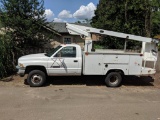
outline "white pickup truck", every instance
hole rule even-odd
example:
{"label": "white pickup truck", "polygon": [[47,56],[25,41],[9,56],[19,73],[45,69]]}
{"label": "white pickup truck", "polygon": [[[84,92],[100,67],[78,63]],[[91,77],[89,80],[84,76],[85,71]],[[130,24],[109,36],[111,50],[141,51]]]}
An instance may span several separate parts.
{"label": "white pickup truck", "polygon": [[[123,34],[121,38],[125,37],[129,38],[134,36],[134,39],[132,37],[131,39],[141,41],[143,42],[142,47],[142,53],[130,53],[123,51],[109,51],[105,50],[101,51],[92,51],[92,41],[87,35],[89,31],[101,34],[105,34],[120,37],[121,33],[117,33],[110,31],[101,30],[93,28],[86,27],[82,27],[77,25],[66,24],[70,34],[77,34],[82,36],[86,36],[85,45],[85,49],[86,50],[82,51],[80,45],[73,44],[61,45],[51,50],[50,52],[46,53],[35,54],[23,56],[18,59],[18,65],[17,67],[19,76],[23,76],[28,73],[27,83],[28,82],[30,86],[34,87],[38,87],[43,85],[46,81],[46,76],[70,76],[93,75],[106,75],[105,81],[106,85],[110,87],[115,87],[119,86],[122,80],[122,75],[148,75],[155,74],[156,70],[155,69],[155,64],[157,60],[157,56],[156,47],[157,41],[153,39],[127,34]],[[146,61],[153,61],[153,68],[149,68],[145,67]],[[145,39],[143,40],[140,39]]]}

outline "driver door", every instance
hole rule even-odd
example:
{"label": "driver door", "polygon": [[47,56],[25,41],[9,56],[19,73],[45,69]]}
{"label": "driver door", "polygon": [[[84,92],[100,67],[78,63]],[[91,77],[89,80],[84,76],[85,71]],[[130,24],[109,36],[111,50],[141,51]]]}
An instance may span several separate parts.
{"label": "driver door", "polygon": [[49,72],[50,75],[76,75],[78,74],[79,62],[77,56],[77,52],[76,47],[72,46],[67,46],[63,48],[53,57],[49,59],[51,60],[48,61],[48,67],[50,67]]}

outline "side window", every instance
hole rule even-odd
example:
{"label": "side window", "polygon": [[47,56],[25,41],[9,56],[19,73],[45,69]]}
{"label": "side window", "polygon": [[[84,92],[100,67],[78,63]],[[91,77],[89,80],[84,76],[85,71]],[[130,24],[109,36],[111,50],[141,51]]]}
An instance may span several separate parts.
{"label": "side window", "polygon": [[76,57],[76,47],[75,47],[69,46],[71,47],[65,47],[60,51],[57,53],[55,57]]}

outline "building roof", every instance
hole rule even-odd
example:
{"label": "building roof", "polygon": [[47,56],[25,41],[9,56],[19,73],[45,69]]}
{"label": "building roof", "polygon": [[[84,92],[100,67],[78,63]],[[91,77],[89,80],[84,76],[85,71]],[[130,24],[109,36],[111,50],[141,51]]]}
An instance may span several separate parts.
{"label": "building roof", "polygon": [[66,23],[56,22],[58,23],[54,22],[50,22],[52,23],[49,23],[49,26],[53,28],[55,30],[60,33],[68,33],[68,30],[66,28]]}
{"label": "building roof", "polygon": [[58,34],[60,33],[51,27],[47,25],[46,25],[44,26],[43,27],[43,28],[51,32],[52,32],[57,35],[61,36],[61,34]]}
{"label": "building roof", "polygon": [[[43,28],[57,35],[61,36],[61,34],[59,34],[59,32],[54,29],[52,29],[54,28],[46,25],[41,25]],[[0,34],[5,34],[6,33],[6,29],[0,20]]]}
{"label": "building roof", "polygon": [[[51,27],[56,31],[60,33],[68,33],[68,30],[66,28],[66,23],[62,22],[50,22],[49,25]],[[92,26],[88,23],[70,23],[73,24],[80,25],[83,26],[90,27]]]}

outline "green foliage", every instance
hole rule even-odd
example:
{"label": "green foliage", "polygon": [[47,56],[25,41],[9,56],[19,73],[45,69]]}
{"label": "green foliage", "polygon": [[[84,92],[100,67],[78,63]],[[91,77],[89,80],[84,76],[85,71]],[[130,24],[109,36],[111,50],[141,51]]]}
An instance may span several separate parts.
{"label": "green foliage", "polygon": [[13,50],[12,48],[12,44],[10,40],[10,36],[6,34],[7,35],[0,35],[0,54],[1,52],[0,57],[0,79],[7,76],[8,75],[12,74],[14,70],[12,55]]}
{"label": "green foliage", "polygon": [[153,1],[152,4],[152,34],[151,32],[152,36],[159,35],[160,35],[160,1],[158,0],[151,0]]}
{"label": "green foliage", "polygon": [[[127,0],[111,0],[113,1],[107,0],[100,0],[96,10],[95,13],[95,17],[93,17],[91,24],[95,27],[108,30],[121,32],[138,35],[143,36],[152,37],[160,32],[159,26],[160,20],[160,13],[159,8],[160,8],[159,4],[160,2],[157,0],[151,0],[153,1],[147,0],[133,0],[135,1]],[[119,39],[119,38],[110,37],[106,36],[108,37],[104,37],[103,41],[99,43],[105,45],[106,48],[123,48],[124,44],[124,40]],[[134,42],[130,42],[129,40],[128,44],[128,48],[130,49],[134,46],[138,47],[140,43]]]}
{"label": "green foliage", "polygon": [[47,32],[45,28],[47,24],[44,14],[45,10],[43,6],[44,4],[44,0],[0,0],[0,3],[2,7],[0,9],[0,26],[4,28],[6,33],[4,35],[0,35],[0,78],[2,78],[13,73],[16,63],[17,63],[17,59],[22,52],[23,54],[23,49],[34,46],[35,47],[41,47],[46,40],[51,36],[46,33]]}
{"label": "green foliage", "polygon": [[42,0],[41,1],[37,0],[1,0],[2,6],[2,10],[1,8],[2,13],[1,18],[2,23],[11,31],[12,35],[12,40],[15,41],[19,41],[15,43],[17,43],[17,47],[22,48],[29,46],[39,46],[41,42],[42,41],[44,40],[44,36],[43,34],[44,30],[43,26],[46,26],[47,23],[44,14],[45,10],[43,6],[44,5],[44,1]]}
{"label": "green foliage", "polygon": [[95,44],[94,47],[96,49],[103,49],[103,46],[99,44]]}

